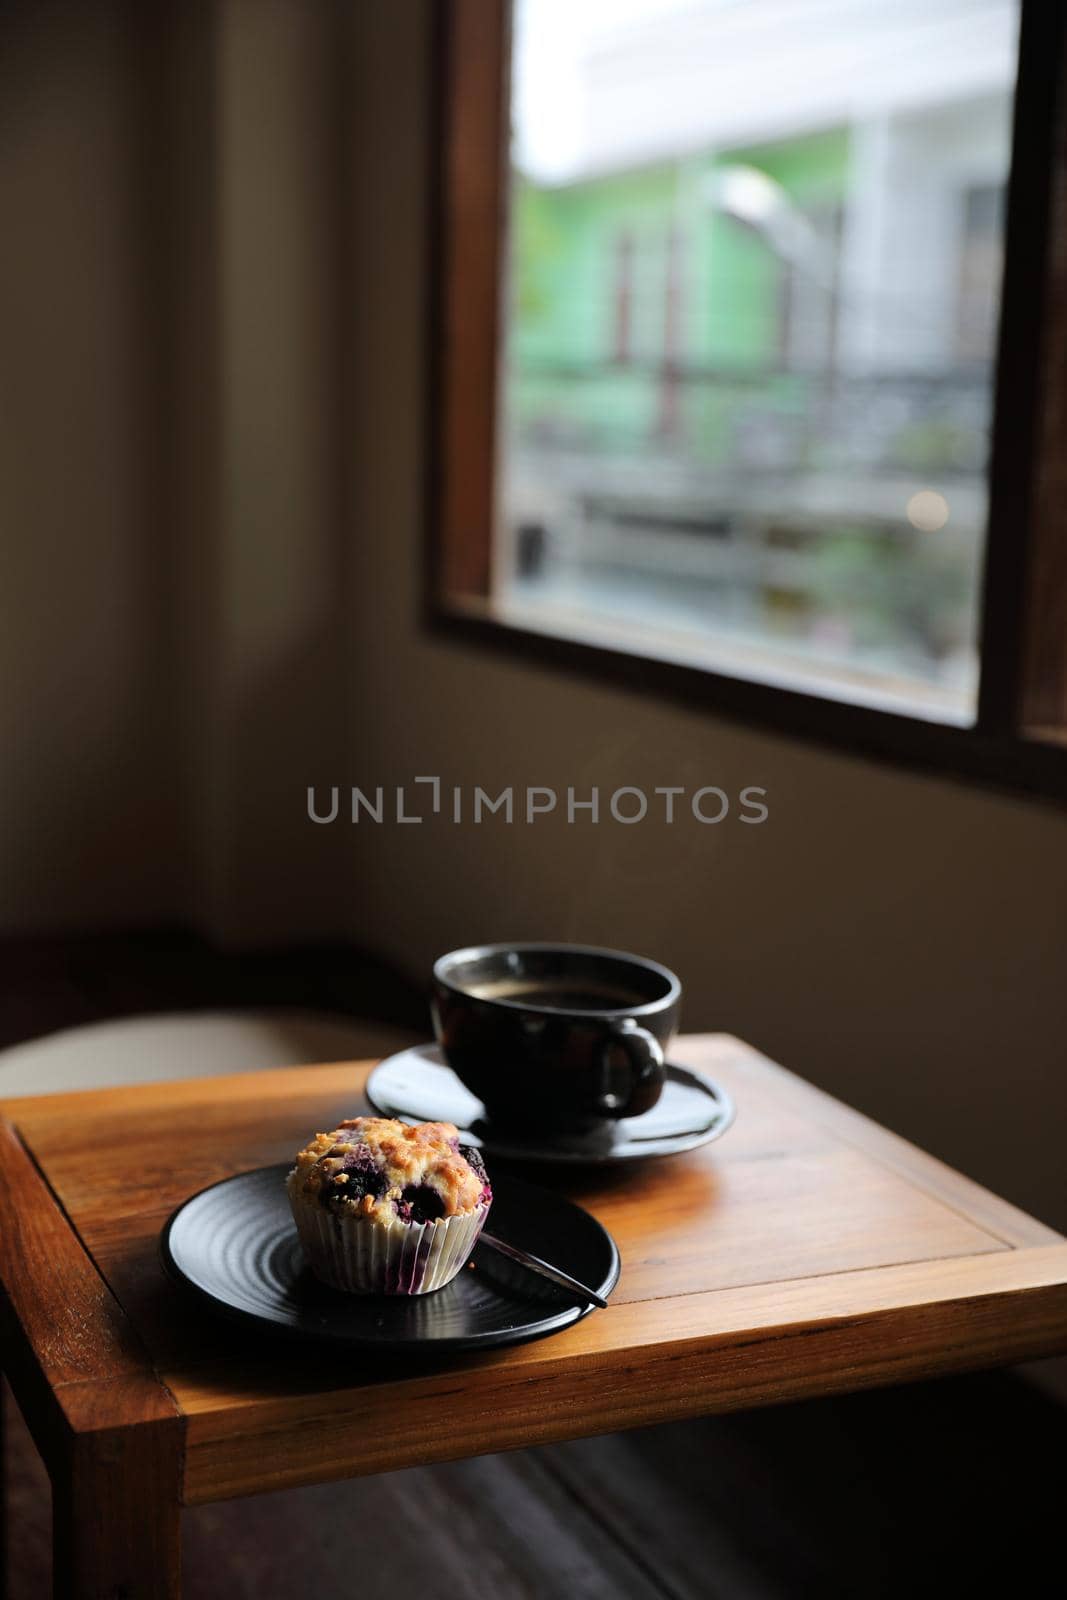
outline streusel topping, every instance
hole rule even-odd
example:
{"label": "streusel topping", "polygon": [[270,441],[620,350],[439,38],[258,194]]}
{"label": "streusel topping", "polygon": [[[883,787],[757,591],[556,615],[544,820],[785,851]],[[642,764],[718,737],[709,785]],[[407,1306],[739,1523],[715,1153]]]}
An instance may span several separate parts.
{"label": "streusel topping", "polygon": [[491,1200],[491,1191],[482,1160],[475,1149],[461,1149],[457,1128],[449,1123],[425,1123],[412,1126],[387,1118],[359,1117],[343,1121],[330,1133],[317,1133],[299,1153],[288,1181],[290,1189],[343,1214],[354,1213],[384,1221],[425,1222],[471,1212]]}

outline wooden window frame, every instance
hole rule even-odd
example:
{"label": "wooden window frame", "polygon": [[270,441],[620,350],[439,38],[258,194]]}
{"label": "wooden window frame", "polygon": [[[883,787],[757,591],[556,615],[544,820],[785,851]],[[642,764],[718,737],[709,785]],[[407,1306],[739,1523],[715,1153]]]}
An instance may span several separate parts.
{"label": "wooden window frame", "polygon": [[496,431],[508,176],[510,0],[437,0],[433,48],[434,129],[431,157],[427,550],[424,622],[435,634],[519,655],[539,664],[704,706],[717,715],[855,752],[1058,801],[1067,801],[1067,8],[1040,0],[1023,0],[1007,209],[1005,261],[994,397],[981,628],[980,688],[975,726],[953,726],[518,626],[493,613],[490,585],[495,513]]}

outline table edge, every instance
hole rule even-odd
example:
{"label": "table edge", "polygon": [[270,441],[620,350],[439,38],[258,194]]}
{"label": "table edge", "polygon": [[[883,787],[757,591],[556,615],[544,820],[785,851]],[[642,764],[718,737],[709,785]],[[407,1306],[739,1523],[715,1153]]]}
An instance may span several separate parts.
{"label": "table edge", "polygon": [[0,1345],[2,1364],[33,1437],[50,1468],[82,1437],[128,1427],[152,1426],[173,1437],[168,1448],[179,1461],[184,1453],[185,1414],[152,1364],[150,1355],[115,1293],[85,1245],[12,1121],[0,1116],[0,1211],[18,1224],[0,1229]]}
{"label": "table edge", "polygon": [[[751,1316],[751,1292],[719,1289],[699,1298],[719,1302],[722,1326],[714,1334],[685,1332],[649,1345],[637,1317],[612,1350],[582,1351],[582,1326],[542,1343],[484,1358],[479,1364],[342,1390],[239,1397],[213,1408],[209,1391],[196,1394],[196,1374],[166,1373],[187,1415],[186,1499],[191,1503],[389,1470],[743,1408],[815,1397],[1033,1359],[1067,1351],[1067,1249],[1066,1245],[996,1253],[992,1280],[987,1256],[959,1258],[953,1280],[937,1287],[939,1262],[830,1275],[816,1282],[801,1279],[813,1304],[805,1321],[782,1320],[782,1296],[768,1286],[761,1313]],[[865,1304],[868,1290],[877,1278],[882,1303]],[[456,1421],[457,1382],[463,1386],[462,1427]]]}

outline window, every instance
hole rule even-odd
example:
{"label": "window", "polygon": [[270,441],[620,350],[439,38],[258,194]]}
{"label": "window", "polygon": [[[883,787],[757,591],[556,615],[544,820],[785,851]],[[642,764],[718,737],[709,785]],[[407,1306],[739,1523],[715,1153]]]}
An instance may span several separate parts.
{"label": "window", "polygon": [[434,613],[500,642],[701,698],[725,711],[1025,781],[1060,783],[1064,688],[1063,550],[1055,453],[1056,299],[1058,264],[1049,245],[1062,19],[1058,9],[1011,0],[745,0],[519,0],[516,6],[458,0],[444,7],[443,97]]}

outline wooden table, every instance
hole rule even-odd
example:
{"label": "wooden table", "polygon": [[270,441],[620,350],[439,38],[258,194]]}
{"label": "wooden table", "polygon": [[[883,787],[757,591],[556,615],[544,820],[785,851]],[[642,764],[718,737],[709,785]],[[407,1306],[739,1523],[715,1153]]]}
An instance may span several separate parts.
{"label": "wooden table", "polygon": [[0,1102],[0,1267],[3,1366],[53,1477],[57,1595],[171,1597],[178,1595],[180,1506],[646,1424],[1010,1362],[1067,1350],[1067,1240],[728,1036],[684,1038],[675,1058],[713,1074],[737,1099],[738,1121],[723,1141],[676,1158],[560,1182],[607,1225],[620,1245],[624,1271],[609,1307],[554,1338],[417,1372],[254,1339],[200,1310],[164,1278],[156,1247],[160,1228],[177,1203],[206,1185],[243,1169],[286,1159],[306,1136],[360,1110],[367,1064],[320,1066]]}

